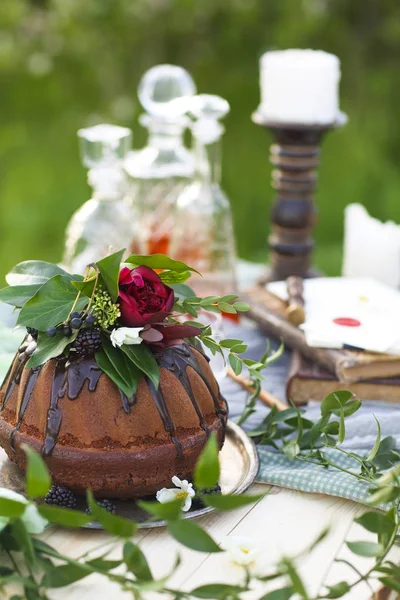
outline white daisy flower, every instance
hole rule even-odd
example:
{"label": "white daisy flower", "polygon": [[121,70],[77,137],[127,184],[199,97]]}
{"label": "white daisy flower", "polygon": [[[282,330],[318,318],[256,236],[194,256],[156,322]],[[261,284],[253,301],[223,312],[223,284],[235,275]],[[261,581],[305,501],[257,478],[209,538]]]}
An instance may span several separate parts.
{"label": "white daisy flower", "polygon": [[254,564],[259,553],[259,549],[251,538],[243,536],[229,536],[222,540],[220,545],[223,550],[226,550],[233,562],[240,566],[248,567]]}
{"label": "white daisy flower", "polygon": [[181,511],[187,512],[190,508],[192,503],[192,499],[195,495],[195,490],[193,489],[193,485],[186,480],[181,480],[176,476],[172,477],[172,482],[177,488],[164,488],[158,491],[156,495],[156,499],[161,503],[166,503],[178,499],[185,500]]}

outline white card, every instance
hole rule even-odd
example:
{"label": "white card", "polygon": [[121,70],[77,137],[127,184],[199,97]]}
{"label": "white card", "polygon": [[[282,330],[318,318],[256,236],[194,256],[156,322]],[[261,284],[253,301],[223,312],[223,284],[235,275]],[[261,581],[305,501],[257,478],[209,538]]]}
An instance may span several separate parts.
{"label": "white card", "polygon": [[[400,293],[383,284],[370,279],[344,278],[317,278],[304,281],[304,289],[306,321],[301,327],[305,331],[307,340],[310,345],[322,347],[340,347],[347,345],[371,351],[382,352],[400,353]],[[269,290],[283,298],[287,299],[286,282],[275,282],[267,285]]]}

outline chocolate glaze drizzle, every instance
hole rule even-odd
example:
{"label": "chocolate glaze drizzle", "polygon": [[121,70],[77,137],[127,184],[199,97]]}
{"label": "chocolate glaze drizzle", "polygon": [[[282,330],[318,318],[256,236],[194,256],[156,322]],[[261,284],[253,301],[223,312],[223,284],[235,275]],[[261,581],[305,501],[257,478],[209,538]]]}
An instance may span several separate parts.
{"label": "chocolate glaze drizzle", "polygon": [[[84,358],[68,359],[64,356],[57,358],[52,383],[50,402],[48,410],[45,437],[41,452],[45,457],[52,453],[57,442],[62,420],[62,402],[66,397],[72,401],[78,397],[87,382],[89,392],[94,392],[103,373],[94,358]],[[209,393],[213,400],[215,411],[222,424],[226,424],[228,411],[225,400],[218,394],[214,393],[191,346],[185,343],[181,345],[155,349],[154,354],[159,366],[168,370],[180,381],[196,412],[200,426],[208,436],[210,431],[205,422],[191,385],[187,370],[188,366],[194,370],[206,386]],[[31,340],[27,340],[21,346],[17,357],[9,371],[6,378],[8,385],[0,408],[0,412],[4,409],[9,398],[20,381],[23,370],[33,351]],[[178,456],[182,456],[182,447],[176,436],[176,429],[167,407],[161,388],[157,389],[150,379],[146,377],[146,382],[165,429],[169,434],[174,445]],[[25,385],[17,419],[17,423],[11,434],[10,443],[13,448],[15,435],[22,425],[24,415],[42,368],[41,366],[31,369]],[[120,390],[121,403],[125,413],[129,414],[136,400],[135,396],[129,398]]]}
{"label": "chocolate glaze drizzle", "polygon": [[56,443],[61,425],[62,413],[59,403],[67,394],[68,400],[74,400],[78,397],[87,381],[89,391],[94,392],[102,373],[94,358],[79,359],[69,361],[65,357],[61,357],[56,360],[56,365],[53,377],[50,404],[47,415],[47,424],[44,444],[42,448],[42,454],[46,456],[52,453]]}
{"label": "chocolate glaze drizzle", "polygon": [[22,425],[23,417],[30,400],[32,392],[34,388],[42,367],[32,368],[29,374],[28,379],[26,383],[23,396],[18,415],[17,423],[12,432],[10,438],[10,444],[13,449],[14,447],[14,441],[15,435]]}

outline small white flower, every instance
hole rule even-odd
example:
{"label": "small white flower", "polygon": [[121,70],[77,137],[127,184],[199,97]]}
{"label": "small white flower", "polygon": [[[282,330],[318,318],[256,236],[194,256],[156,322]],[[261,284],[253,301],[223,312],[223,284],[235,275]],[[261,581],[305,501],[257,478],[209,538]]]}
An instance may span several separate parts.
{"label": "small white flower", "polygon": [[[0,488],[0,498],[3,498],[16,501],[26,505],[26,507],[20,518],[23,522],[29,534],[39,534],[43,532],[47,524],[47,520],[42,517],[38,511],[37,507],[20,494],[5,488]],[[0,531],[5,528],[10,520],[10,518],[5,516],[0,516]]]}
{"label": "small white flower", "polygon": [[255,545],[251,538],[243,536],[228,536],[222,541],[220,545],[223,550],[226,550],[235,564],[246,567],[250,566],[254,564],[259,553],[259,549]]}
{"label": "small white flower", "polygon": [[181,480],[176,476],[172,477],[172,482],[177,488],[164,488],[158,491],[156,495],[156,499],[161,503],[166,503],[178,499],[185,500],[182,511],[187,512],[190,508],[192,503],[192,499],[195,495],[195,490],[193,489],[193,485],[186,480]]}
{"label": "small white flower", "polygon": [[120,347],[124,344],[125,345],[136,345],[142,343],[143,339],[139,335],[143,328],[144,327],[122,327],[113,330],[110,335],[110,339],[114,347]]}

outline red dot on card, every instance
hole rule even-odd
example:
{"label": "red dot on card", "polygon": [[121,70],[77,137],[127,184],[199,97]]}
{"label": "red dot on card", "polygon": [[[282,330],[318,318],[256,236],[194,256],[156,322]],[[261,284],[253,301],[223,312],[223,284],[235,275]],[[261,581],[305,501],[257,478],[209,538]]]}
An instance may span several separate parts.
{"label": "red dot on card", "polygon": [[351,327],[357,327],[361,326],[361,322],[358,320],[353,318],[345,317],[342,317],[333,319],[334,323],[340,326]]}

